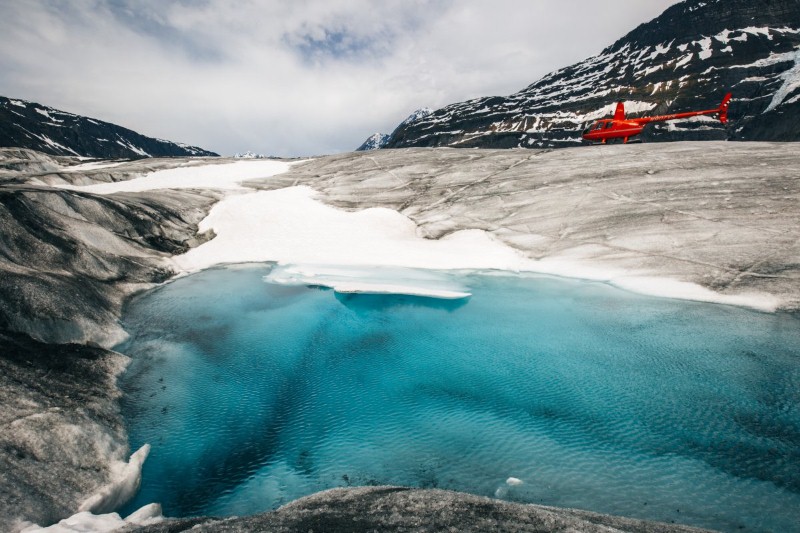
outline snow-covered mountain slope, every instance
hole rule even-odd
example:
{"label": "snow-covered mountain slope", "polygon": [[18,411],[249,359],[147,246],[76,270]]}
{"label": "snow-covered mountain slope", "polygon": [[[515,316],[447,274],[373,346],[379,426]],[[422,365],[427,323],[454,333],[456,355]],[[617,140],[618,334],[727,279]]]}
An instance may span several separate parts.
{"label": "snow-covered mountain slope", "polygon": [[709,116],[647,126],[643,135],[644,140],[800,140],[800,3],[796,0],[686,0],[671,7],[653,21],[643,24],[597,55],[551,73],[521,91],[506,97],[485,97],[446,106],[412,122],[400,124],[386,144],[387,148],[418,146],[485,147],[556,147],[580,144],[580,130],[586,121],[612,116],[616,102],[624,99],[628,113],[635,116],[644,112],[662,114],[717,107],[727,91],[734,93],[727,128]]}
{"label": "snow-covered mountain slope", "polygon": [[32,102],[0,96],[0,147],[28,148],[52,155],[66,155],[99,158],[131,158],[177,156],[215,156],[219,155],[194,146],[148,137],[117,125],[65,112]]}

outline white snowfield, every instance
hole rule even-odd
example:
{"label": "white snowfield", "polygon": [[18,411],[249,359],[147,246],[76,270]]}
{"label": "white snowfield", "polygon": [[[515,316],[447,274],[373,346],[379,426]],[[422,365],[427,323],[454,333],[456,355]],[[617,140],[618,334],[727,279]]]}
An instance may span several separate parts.
{"label": "white snowfield", "polygon": [[395,292],[453,298],[469,295],[468,289],[399,279],[398,273],[365,275],[373,266],[437,270],[493,270],[543,273],[601,281],[644,294],[746,306],[766,311],[800,307],[800,277],[796,269],[800,238],[800,155],[793,144],[707,142],[573,148],[555,151],[418,149],[345,154],[293,164],[273,160],[189,167],[157,172],[132,181],[73,188],[95,192],[138,191],[174,186],[227,188],[229,192],[200,224],[200,231],[214,230],[215,238],[173,259],[180,272],[192,272],[220,264],[271,261],[297,268],[301,274],[277,270],[271,281],[326,285],[345,292]]}
{"label": "white snowfield", "polygon": [[519,271],[530,262],[524,255],[504,244],[486,232],[478,230],[461,230],[436,241],[418,237],[416,224],[405,216],[387,208],[375,208],[349,212],[328,206],[315,199],[314,190],[303,186],[228,197],[216,205],[200,226],[201,231],[213,230],[217,237],[174,260],[182,271],[196,271],[222,263],[260,262],[269,261],[305,265],[306,276],[297,278],[298,283],[306,283],[312,275],[318,284],[331,286],[342,292],[395,292],[454,298],[469,295],[463,291],[451,291],[443,288],[399,283],[393,272],[383,280],[365,278],[362,270],[350,270],[350,277],[340,268],[335,275],[325,275],[330,269],[322,267],[312,274],[312,265],[341,265],[367,267],[387,266],[444,270],[459,269],[497,269]]}

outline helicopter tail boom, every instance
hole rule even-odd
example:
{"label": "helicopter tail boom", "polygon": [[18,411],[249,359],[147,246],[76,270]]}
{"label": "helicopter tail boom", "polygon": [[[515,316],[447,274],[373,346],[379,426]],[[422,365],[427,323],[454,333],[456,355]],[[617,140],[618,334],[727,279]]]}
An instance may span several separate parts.
{"label": "helicopter tail boom", "polygon": [[725,96],[722,102],[718,111],[719,113],[719,119],[722,124],[727,124],[728,118],[728,110],[731,98],[732,98],[732,95],[729,91]]}
{"label": "helicopter tail boom", "polygon": [[656,122],[687,118],[695,116],[718,114],[721,123],[726,124],[728,120],[728,110],[730,101],[732,96],[731,93],[727,93],[724,98],[719,108],[709,110],[697,111],[658,116],[648,117],[644,117],[631,120],[641,125],[647,124],[651,122]]}

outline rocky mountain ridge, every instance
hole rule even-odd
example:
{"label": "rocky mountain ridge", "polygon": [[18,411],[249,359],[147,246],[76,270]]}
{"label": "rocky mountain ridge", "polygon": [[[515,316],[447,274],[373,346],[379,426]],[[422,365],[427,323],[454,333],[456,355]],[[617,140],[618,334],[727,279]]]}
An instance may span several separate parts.
{"label": "rocky mountain ridge", "polygon": [[37,103],[0,96],[0,147],[28,148],[46,154],[62,156],[76,156],[107,159],[114,158],[134,159],[148,157],[198,156],[217,156],[218,154],[193,146],[145,136],[121,126],[59,110]]}
{"label": "rocky mountain ridge", "polygon": [[397,127],[383,148],[452,146],[490,148],[575,146],[581,143],[580,131],[586,122],[613,115],[616,102],[623,99],[631,116],[716,108],[727,91],[733,92],[728,127],[707,116],[648,126],[642,136],[644,141],[707,140],[748,140],[795,141],[800,139],[800,2],[793,0],[686,0],[667,9],[660,17],[641,25],[597,55],[551,73],[522,90],[509,96],[491,96],[452,104]]}

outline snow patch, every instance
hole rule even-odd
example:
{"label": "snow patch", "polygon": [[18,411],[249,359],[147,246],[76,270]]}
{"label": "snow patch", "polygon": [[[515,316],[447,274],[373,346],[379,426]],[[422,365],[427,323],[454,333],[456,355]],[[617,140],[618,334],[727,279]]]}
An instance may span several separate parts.
{"label": "snow patch", "polygon": [[121,140],[117,140],[116,143],[125,148],[129,149],[138,155],[145,157],[152,157],[142,149],[137,147],[128,141],[122,142]]}
{"label": "snow patch", "polygon": [[666,46],[662,44],[656,45],[655,51],[648,57],[648,60],[652,61],[660,55],[668,53],[671,48],[671,43],[666,45]]}
{"label": "snow patch", "polygon": [[731,30],[726,29],[721,32],[717,34],[714,38],[724,44],[728,44],[730,40],[730,39],[729,35],[732,33]]}
{"label": "snow patch", "polygon": [[755,77],[749,77],[744,79],[739,82],[739,84],[748,83],[761,83],[769,80],[768,79],[768,78],[761,76],[757,76]]}
{"label": "snow patch", "polygon": [[758,35],[762,35],[766,36],[770,40],[774,39],[772,35],[771,36],[770,28],[766,27],[749,27],[739,30],[742,32],[747,34]]}
{"label": "snow patch", "polygon": [[619,288],[640,294],[694,301],[740,306],[767,312],[774,312],[780,307],[781,301],[777,297],[761,293],[726,295],[712,291],[694,283],[659,277],[639,275],[619,269],[604,268],[594,264],[591,258],[581,258],[578,252],[573,251],[562,257],[543,258],[536,263],[536,272],[553,275],[605,282]]}
{"label": "snow patch", "polygon": [[664,65],[659,65],[651,67],[645,69],[644,71],[644,75],[645,77],[662,69]]}
{"label": "snow patch", "polygon": [[[93,161],[91,162],[83,163],[65,168],[64,168],[58,172],[84,172],[84,171],[101,169],[112,168],[126,163],[126,161],[117,162],[99,161]],[[100,142],[106,139],[98,139]]]}
{"label": "snow patch", "polygon": [[696,301],[742,306],[748,307],[767,312],[775,312],[781,303],[776,297],[759,294],[723,295],[702,287],[697,284],[662,278],[635,276],[621,276],[615,278],[611,283],[617,287],[637,293],[660,297],[666,297]]}
{"label": "snow patch", "polygon": [[693,41],[693,44],[701,46],[701,50],[698,54],[698,56],[702,61],[710,58],[713,53],[712,50],[712,40],[709,36],[699,41]]}
{"label": "snow patch", "polygon": [[794,58],[795,64],[792,68],[781,74],[780,78],[784,80],[782,86],[774,93],[772,101],[766,109],[765,112],[771,111],[780,105],[795,91],[800,88],[800,49],[794,53]]}
{"label": "snow patch", "polygon": [[320,264],[371,267],[384,266],[445,270],[462,269],[499,269],[517,271],[531,261],[486,232],[479,230],[461,230],[438,240],[425,239],[417,235],[417,225],[404,215],[386,208],[372,208],[354,212],[338,210],[313,199],[316,193],[308,187],[300,186],[271,191],[264,191],[243,195],[230,196],[217,204],[199,226],[200,231],[214,230],[217,237],[174,259],[176,266],[184,272],[198,271],[218,264],[274,261],[284,264]]}
{"label": "snow patch", "polygon": [[690,63],[694,56],[693,52],[685,56],[675,64],[675,71],[679,68],[687,66]]}

